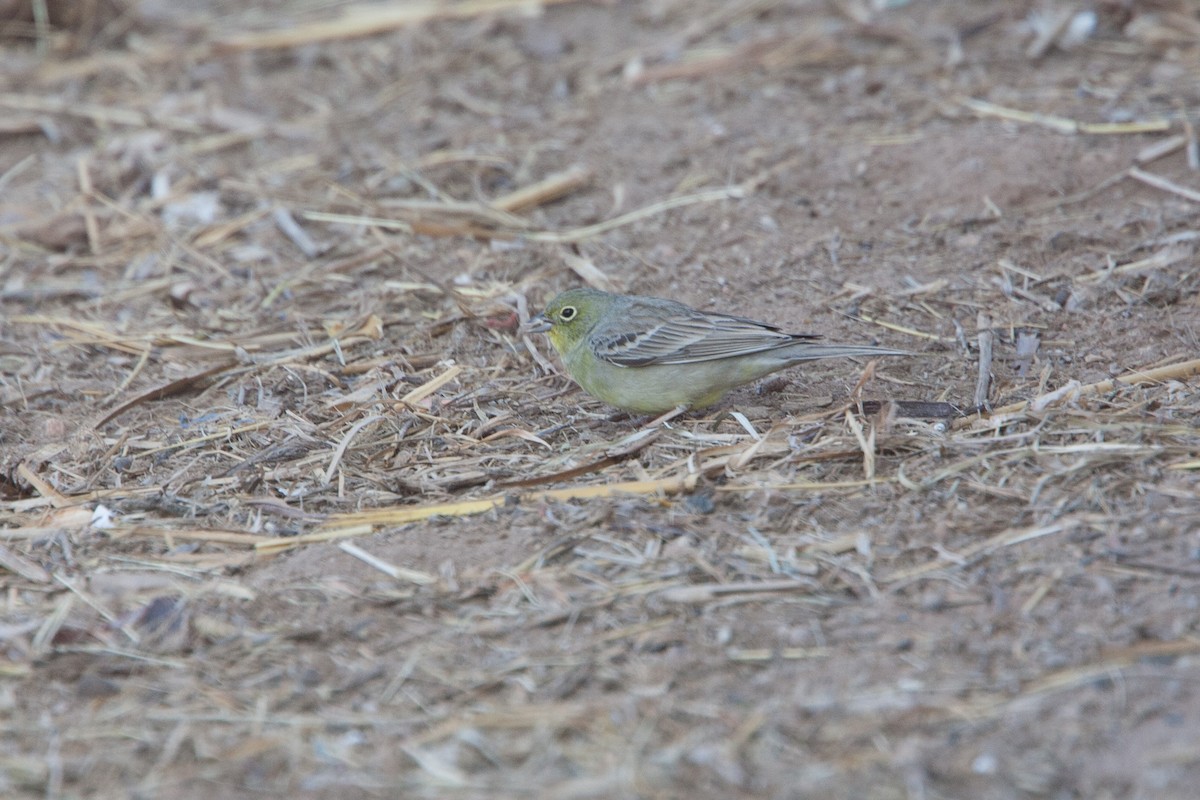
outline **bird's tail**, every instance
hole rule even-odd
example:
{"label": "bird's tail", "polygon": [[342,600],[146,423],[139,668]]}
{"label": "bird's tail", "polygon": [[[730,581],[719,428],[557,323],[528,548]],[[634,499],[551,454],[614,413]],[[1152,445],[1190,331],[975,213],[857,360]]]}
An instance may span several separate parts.
{"label": "bird's tail", "polygon": [[906,356],[914,354],[906,351],[867,345],[851,345],[826,343],[803,342],[779,349],[778,355],[790,362],[796,362],[832,358],[872,357],[881,356]]}

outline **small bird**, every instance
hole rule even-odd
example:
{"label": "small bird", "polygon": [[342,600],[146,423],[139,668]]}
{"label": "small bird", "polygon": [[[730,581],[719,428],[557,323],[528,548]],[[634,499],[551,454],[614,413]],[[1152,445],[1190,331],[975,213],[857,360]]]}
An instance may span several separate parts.
{"label": "small bird", "polygon": [[614,294],[590,288],[575,288],[561,293],[523,329],[529,333],[546,333],[572,378],[588,393],[620,409],[638,413],[654,413],[713,405],[731,389],[803,361],[835,357],[909,355],[903,351],[871,346],[818,343],[819,335],[786,333],[773,325],[741,317],[703,312],[674,301],[650,297]]}

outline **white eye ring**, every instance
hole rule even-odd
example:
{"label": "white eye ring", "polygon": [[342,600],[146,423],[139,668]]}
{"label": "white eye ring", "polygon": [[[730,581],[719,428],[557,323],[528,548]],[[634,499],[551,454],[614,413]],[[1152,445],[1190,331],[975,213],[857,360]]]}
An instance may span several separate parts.
{"label": "white eye ring", "polygon": [[576,317],[577,313],[577,309],[573,306],[566,306],[560,310],[559,315],[560,319],[565,322],[568,322]]}

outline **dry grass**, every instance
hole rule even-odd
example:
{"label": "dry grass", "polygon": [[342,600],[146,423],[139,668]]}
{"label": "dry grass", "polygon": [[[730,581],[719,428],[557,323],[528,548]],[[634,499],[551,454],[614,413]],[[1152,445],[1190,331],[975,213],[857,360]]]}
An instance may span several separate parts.
{"label": "dry grass", "polygon": [[[632,797],[636,796],[1059,797],[1185,796],[1200,770],[1197,494],[1200,465],[1196,273],[1195,85],[1179,76],[1200,65],[1190,6],[1131,12],[1101,3],[1103,37],[1074,49],[1067,14],[1028,31],[1016,11],[816,7],[794,16],[780,3],[665,5],[657,11],[561,2],[528,19],[525,3],[492,1],[443,6],[355,6],[277,26],[255,13],[135,23],[99,4],[83,24],[31,27],[22,80],[0,83],[0,188],[0,582],[6,590],[0,626],[0,792],[10,797],[247,795]],[[708,301],[756,316],[814,314],[832,337],[885,337],[917,358],[813,368],[797,393],[779,379],[736,394],[727,408],[646,426],[582,397],[518,327],[552,290],[579,281]],[[998,156],[972,173],[980,187],[924,178],[993,151],[1031,159],[1020,177]],[[138,47],[88,47],[104,9],[143,32]],[[1086,71],[1098,96],[1120,84],[1122,113],[1105,116],[1066,88]],[[657,108],[689,123],[658,142],[643,122]],[[794,148],[785,134],[805,129],[825,159]],[[814,106],[761,105],[800,87]]]}

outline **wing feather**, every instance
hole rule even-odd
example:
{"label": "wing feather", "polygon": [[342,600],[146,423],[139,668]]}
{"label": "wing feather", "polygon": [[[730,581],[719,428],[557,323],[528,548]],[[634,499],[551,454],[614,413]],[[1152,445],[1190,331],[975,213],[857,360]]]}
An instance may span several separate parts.
{"label": "wing feather", "polygon": [[[659,313],[637,313],[638,309],[630,309],[631,313],[615,324],[624,330],[595,331],[590,342],[597,355],[613,364],[624,367],[691,363],[716,360],[767,351],[821,338],[817,335],[787,334],[774,326],[746,318],[722,315],[711,315],[682,307],[663,320],[662,309],[654,309]],[[638,319],[651,324],[637,325]]]}

